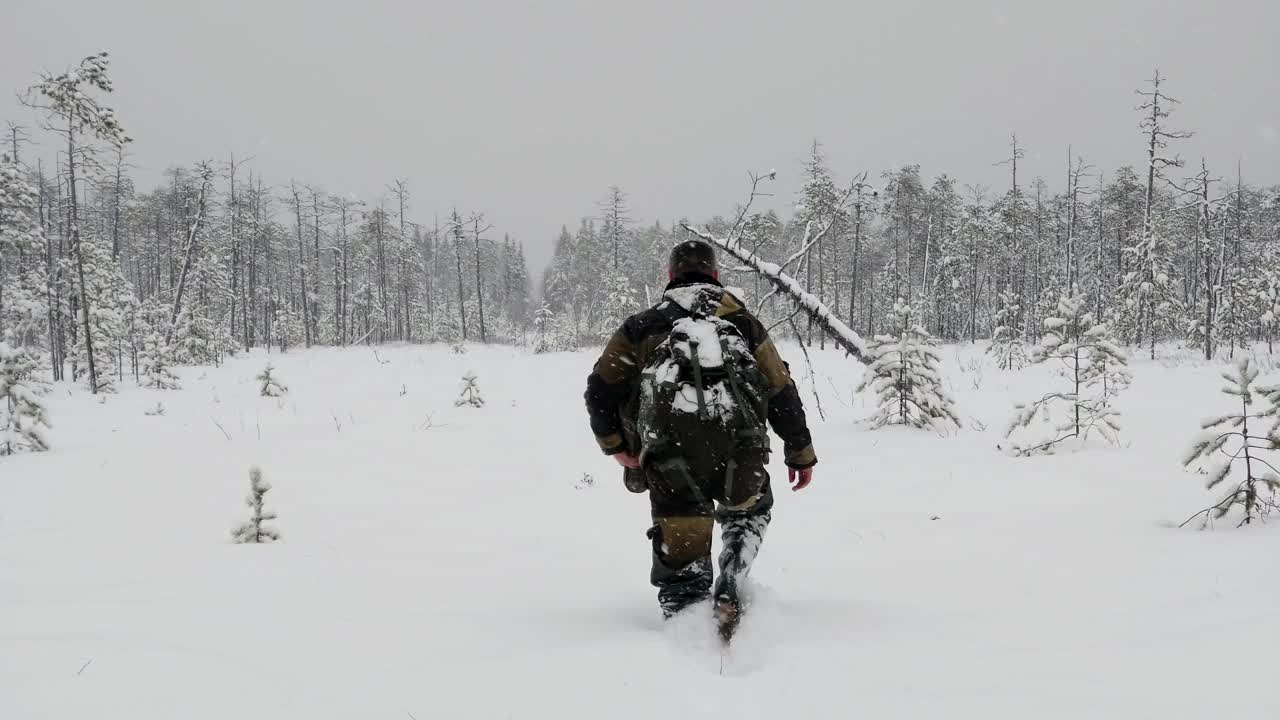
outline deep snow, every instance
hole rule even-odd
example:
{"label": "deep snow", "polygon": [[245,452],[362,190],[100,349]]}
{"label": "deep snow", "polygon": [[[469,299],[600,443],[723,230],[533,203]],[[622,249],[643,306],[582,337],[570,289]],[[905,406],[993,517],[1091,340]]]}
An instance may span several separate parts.
{"label": "deep snow", "polygon": [[[1048,368],[1002,373],[973,348],[944,347],[944,376],[966,427],[949,436],[896,428],[868,432],[855,422],[870,414],[869,394],[852,394],[863,368],[835,351],[814,353],[826,422],[819,421],[799,351],[784,346],[808,403],[820,462],[812,488],[791,494],[775,454],[778,508],[755,572],[755,603],[732,650],[722,658],[706,615],[686,616],[664,627],[648,584],[647,501],[624,491],[617,467],[595,449],[580,400],[592,353],[534,356],[509,348],[474,348],[466,356],[424,347],[298,351],[269,357],[290,394],[278,399],[257,395],[265,353],[236,358],[222,368],[179,368],[185,389],[168,392],[127,387],[104,402],[61,385],[49,397],[53,452],[0,459],[0,719],[153,718],[783,718],[1267,718],[1280,716],[1272,671],[1280,637],[1280,578],[1273,570],[1280,534],[1275,525],[1201,532],[1171,527],[1218,498],[1178,463],[1202,416],[1231,409],[1213,365],[1135,361],[1133,387],[1119,398],[1126,446],[1029,459],[1007,457],[995,449],[1014,402],[1040,396]],[[234,546],[229,533],[247,517],[242,501],[254,463],[264,470],[283,543]],[[474,369],[486,406],[454,407],[460,377]]]}

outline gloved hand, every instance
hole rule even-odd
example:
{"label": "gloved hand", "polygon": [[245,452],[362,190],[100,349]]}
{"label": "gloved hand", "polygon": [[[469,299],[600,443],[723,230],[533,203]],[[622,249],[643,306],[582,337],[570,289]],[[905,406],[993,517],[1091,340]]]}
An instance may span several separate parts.
{"label": "gloved hand", "polygon": [[639,458],[626,451],[617,453],[611,456],[623,467],[630,469],[636,469],[640,467]]}
{"label": "gloved hand", "polygon": [[812,480],[813,472],[813,467],[798,470],[793,468],[788,468],[788,480],[792,485],[793,491],[798,491],[808,487]]}

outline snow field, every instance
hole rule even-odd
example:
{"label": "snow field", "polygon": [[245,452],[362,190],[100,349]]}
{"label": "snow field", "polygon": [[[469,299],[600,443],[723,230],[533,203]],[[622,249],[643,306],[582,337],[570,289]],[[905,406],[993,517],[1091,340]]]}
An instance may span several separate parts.
{"label": "snow field", "polygon": [[[510,348],[474,348],[465,356],[434,347],[352,348],[241,356],[218,368],[177,368],[185,389],[168,392],[131,387],[104,401],[60,385],[49,397],[53,452],[0,459],[0,718],[622,718],[638,717],[1099,718],[1275,718],[1270,659],[1279,638],[1280,579],[1268,571],[1280,540],[1273,526],[1200,532],[1172,527],[1218,497],[1178,463],[1202,416],[1232,409],[1219,389],[1218,369],[1183,358],[1134,362],[1134,386],[1119,397],[1125,446],[1032,458],[1011,458],[995,450],[1014,403],[1041,395],[1051,368],[1000,372],[974,348],[943,346],[943,376],[965,427],[949,435],[897,428],[866,431],[870,393],[853,394],[863,367],[834,350],[813,352],[826,421],[820,421],[799,349],[783,346],[809,410],[820,461],[812,488],[791,494],[778,453],[772,468],[779,504],[756,569],[753,607],[732,650],[721,656],[708,616],[690,614],[663,626],[649,585],[648,501],[624,491],[617,466],[594,449],[581,401],[592,352],[534,356]],[[253,463],[263,468],[283,542],[256,546],[231,544]],[[260,398],[255,377],[270,358],[289,394]],[[475,371],[485,407],[454,407],[461,376]]]}

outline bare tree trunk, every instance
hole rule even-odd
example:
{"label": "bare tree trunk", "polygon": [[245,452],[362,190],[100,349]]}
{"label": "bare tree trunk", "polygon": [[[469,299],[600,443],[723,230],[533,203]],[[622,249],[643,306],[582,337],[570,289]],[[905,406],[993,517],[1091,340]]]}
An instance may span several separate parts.
{"label": "bare tree trunk", "polygon": [[84,256],[79,229],[78,203],[76,188],[76,159],[75,131],[73,122],[69,117],[67,130],[68,144],[69,222],[72,250],[75,256],[78,280],[80,288],[79,311],[83,329],[86,352],[89,386],[92,394],[97,394],[98,390],[97,370],[95,362],[90,316],[91,310],[84,267]]}
{"label": "bare tree trunk", "polygon": [[1104,321],[1102,300],[1103,296],[1104,260],[1104,223],[1105,201],[1104,192],[1105,184],[1103,175],[1100,171],[1098,186],[1097,213],[1097,273],[1095,281],[1096,285],[1095,317],[1099,322]]}
{"label": "bare tree trunk", "polygon": [[313,212],[313,249],[312,258],[314,265],[314,271],[311,278],[311,290],[307,299],[307,303],[310,307],[309,314],[311,329],[308,335],[314,342],[319,342],[320,311],[320,284],[321,278],[320,243],[320,217],[319,192],[311,188]]}
{"label": "bare tree trunk", "polygon": [[851,288],[849,306],[849,320],[851,324],[856,323],[856,305],[859,289],[859,263],[861,251],[862,211],[862,188],[859,184],[857,202],[855,206],[854,243],[852,266]]}
{"label": "bare tree trunk", "polygon": [[473,220],[475,251],[475,287],[478,306],[478,312],[480,339],[482,343],[487,342],[487,338],[485,322],[483,290],[481,279],[481,231],[480,226],[481,218],[477,215]]}
{"label": "bare tree trunk", "polygon": [[463,274],[461,248],[462,238],[462,221],[455,208],[453,215],[454,237],[454,251],[456,263],[457,279],[457,290],[462,336],[464,343],[468,337],[463,286]]}
{"label": "bare tree trunk", "polygon": [[166,331],[165,340],[166,344],[171,343],[181,310],[183,297],[198,239],[199,232],[204,220],[207,206],[206,197],[210,184],[211,170],[207,165],[201,167],[201,184],[196,203],[196,214],[189,227],[185,246],[184,259],[175,293],[170,323]]}
{"label": "bare tree trunk", "polygon": [[311,347],[311,325],[308,294],[307,271],[305,256],[305,246],[303,238],[303,229],[301,211],[301,198],[296,185],[291,185],[294,202],[296,235],[298,252],[299,288],[301,294],[304,332],[304,341],[307,348]]}

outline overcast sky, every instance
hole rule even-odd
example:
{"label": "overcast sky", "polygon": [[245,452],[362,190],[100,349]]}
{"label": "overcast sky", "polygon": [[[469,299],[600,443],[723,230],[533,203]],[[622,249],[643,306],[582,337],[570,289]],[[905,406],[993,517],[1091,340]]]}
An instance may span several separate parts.
{"label": "overcast sky", "polygon": [[[1280,183],[1280,3],[1275,0],[1136,0],[875,2],[775,0],[512,1],[268,0],[3,0],[0,51],[0,90],[25,88],[40,69],[59,70],[102,48],[112,52],[117,114],[131,136],[140,180],[149,185],[166,166],[238,153],[277,183],[296,179],[372,200],[397,176],[410,179],[413,215],[423,222],[453,206],[486,212],[496,228],[522,239],[539,269],[561,224],[575,225],[616,183],[625,189],[638,221],[727,213],[744,195],[747,169],[779,169],[778,207],[794,200],[800,164],[813,137],[822,140],[838,177],[918,162],[928,177],[945,171],[963,183],[1002,184],[1009,133],[1016,130],[1028,149],[1025,177],[1042,174],[1055,184],[1064,173],[1068,145],[1105,170],[1142,161],[1133,91],[1157,66],[1169,78],[1168,91],[1182,100],[1173,123],[1198,134],[1176,149],[1230,177],[1241,158],[1247,181]],[[31,113],[0,95],[0,118],[31,124]]]}

